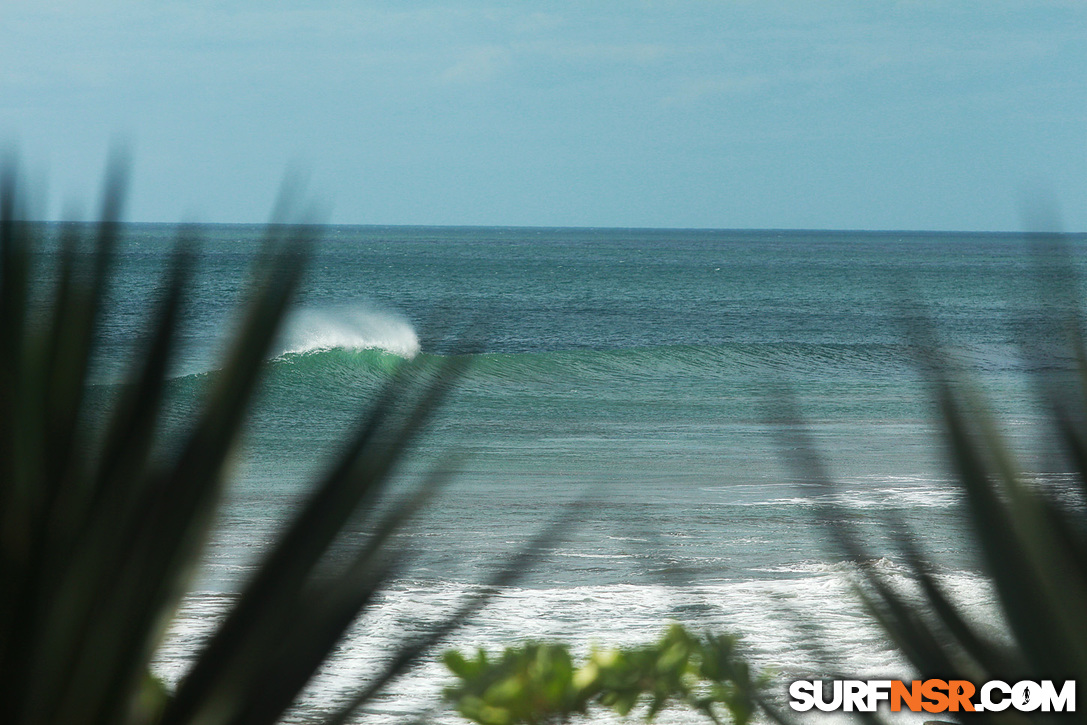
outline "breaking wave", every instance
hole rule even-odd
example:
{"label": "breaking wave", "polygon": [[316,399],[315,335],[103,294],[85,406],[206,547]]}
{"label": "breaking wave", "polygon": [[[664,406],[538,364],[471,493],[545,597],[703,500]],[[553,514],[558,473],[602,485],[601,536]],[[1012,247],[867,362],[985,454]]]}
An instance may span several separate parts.
{"label": "breaking wave", "polygon": [[420,352],[420,344],[416,332],[407,318],[396,312],[362,306],[336,307],[298,309],[289,317],[277,348],[277,358],[292,354],[305,354],[340,349],[352,351],[381,350],[409,359]]}

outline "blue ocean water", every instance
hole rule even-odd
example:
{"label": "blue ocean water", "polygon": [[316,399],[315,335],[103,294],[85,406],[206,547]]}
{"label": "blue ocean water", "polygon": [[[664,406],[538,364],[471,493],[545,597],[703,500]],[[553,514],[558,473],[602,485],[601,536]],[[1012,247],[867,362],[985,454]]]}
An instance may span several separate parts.
{"label": "blue ocean water", "polygon": [[[826,671],[793,626],[797,613],[819,622],[839,650],[841,670],[855,676],[905,670],[850,598],[848,577],[813,514],[829,495],[874,538],[873,555],[893,575],[896,549],[877,534],[898,520],[923,535],[924,544],[945,567],[947,582],[971,605],[994,616],[943,460],[934,411],[908,342],[903,316],[919,312],[973,372],[1012,441],[1025,452],[1037,448],[1040,417],[1019,351],[1025,331],[1036,329],[1027,311],[1043,304],[1026,243],[1020,235],[933,233],[387,227],[325,227],[295,310],[272,357],[223,518],[193,596],[188,599],[158,667],[169,679],[181,675],[191,649],[229,601],[229,596],[400,359],[448,355],[470,342],[481,350],[402,472],[408,482],[450,451],[460,454],[456,478],[399,542],[415,551],[414,564],[386,595],[383,607],[363,620],[303,704],[316,707],[382,656],[384,644],[442,609],[575,501],[566,536],[545,559],[456,636],[455,643],[500,646],[529,636],[565,639],[582,645],[648,641],[670,620],[742,632],[756,661],[788,675]],[[256,226],[208,226],[186,322],[184,351],[171,386],[179,422],[194,408],[230,331],[264,229]],[[119,377],[151,307],[177,230],[167,225],[133,225],[127,227],[96,380],[106,392]],[[787,463],[797,443],[778,422],[784,390],[795,404],[809,437],[840,484],[831,495]],[[411,712],[437,693],[442,669],[432,664],[400,685],[372,715],[389,718]],[[1070,248],[1080,262],[1084,239],[1075,237]]]}

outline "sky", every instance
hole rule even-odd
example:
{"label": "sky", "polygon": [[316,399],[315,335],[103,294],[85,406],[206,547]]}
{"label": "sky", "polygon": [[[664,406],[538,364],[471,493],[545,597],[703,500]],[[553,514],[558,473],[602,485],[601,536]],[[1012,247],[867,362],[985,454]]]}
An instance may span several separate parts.
{"label": "sky", "polygon": [[330,223],[722,228],[1021,230],[1032,198],[1058,208],[1066,231],[1087,231],[1087,1],[710,0],[565,2],[256,0],[1,0],[0,5],[0,144],[16,155],[49,218],[90,218],[110,147],[122,143],[132,159],[127,218],[136,221],[266,222],[284,175],[298,169]]}

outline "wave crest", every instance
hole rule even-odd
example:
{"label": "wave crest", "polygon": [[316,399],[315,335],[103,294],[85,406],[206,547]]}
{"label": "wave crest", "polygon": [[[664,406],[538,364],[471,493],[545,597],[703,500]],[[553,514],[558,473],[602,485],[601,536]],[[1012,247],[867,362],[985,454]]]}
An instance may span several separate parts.
{"label": "wave crest", "polygon": [[291,314],[279,343],[276,357],[338,349],[358,351],[376,349],[410,359],[420,352],[420,345],[416,332],[408,319],[397,312],[361,306],[342,307],[302,308]]}

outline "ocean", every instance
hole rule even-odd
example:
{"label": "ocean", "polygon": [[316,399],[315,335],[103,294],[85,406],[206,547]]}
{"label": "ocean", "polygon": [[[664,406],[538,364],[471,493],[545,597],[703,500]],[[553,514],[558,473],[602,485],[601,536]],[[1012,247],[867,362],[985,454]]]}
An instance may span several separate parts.
{"label": "ocean", "polygon": [[[849,571],[815,519],[829,499],[871,537],[872,563],[894,578],[904,573],[899,550],[883,532],[899,521],[917,534],[953,592],[984,620],[999,617],[979,565],[942,447],[937,415],[910,346],[904,316],[920,312],[985,393],[1010,441],[1026,455],[1047,444],[1019,348],[1040,294],[1022,235],[943,233],[325,226],[297,304],[271,357],[221,519],[198,578],[154,666],[159,674],[175,682],[255,562],[400,360],[476,347],[470,367],[399,473],[404,490],[450,452],[457,456],[456,477],[396,541],[413,552],[412,563],[359,621],[293,715],[301,720],[361,681],[403,633],[419,631],[558,517],[566,515],[563,540],[452,637],[447,646],[497,649],[529,638],[565,641],[584,654],[592,646],[649,643],[673,620],[697,630],[740,633],[751,661],[774,672],[775,687],[803,675],[906,676],[910,670],[853,599]],[[231,328],[263,230],[261,226],[207,226],[171,390],[178,426],[194,408]],[[169,225],[127,224],[94,384],[106,392],[119,380],[153,302],[177,231]],[[446,676],[436,654],[360,714],[364,722],[399,722],[428,707],[435,722],[459,722],[435,702]],[[798,443],[779,418],[784,398],[792,401],[808,438],[838,482],[830,494],[788,462]],[[695,713],[668,711],[659,722],[699,722]],[[1083,237],[1072,237],[1071,249],[1080,263]]]}

